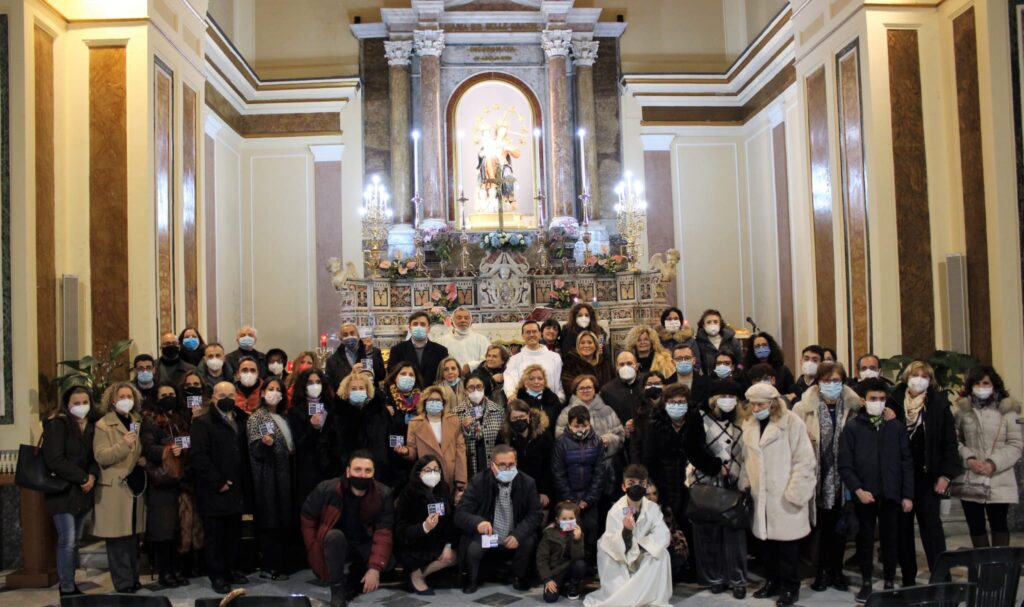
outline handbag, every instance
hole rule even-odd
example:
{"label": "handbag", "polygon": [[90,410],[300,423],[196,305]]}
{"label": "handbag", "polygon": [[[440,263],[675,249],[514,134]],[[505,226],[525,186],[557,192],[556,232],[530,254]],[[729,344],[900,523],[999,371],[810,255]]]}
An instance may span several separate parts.
{"label": "handbag", "polygon": [[690,487],[686,512],[687,518],[696,523],[713,524],[720,525],[733,529],[749,529],[753,513],[753,500],[748,493],[734,489],[722,487],[710,484],[698,483]]}
{"label": "handbag", "polygon": [[53,494],[60,493],[68,489],[70,482],[57,476],[47,468],[41,451],[42,439],[41,436],[36,446],[20,444],[15,476],[15,484],[20,488],[41,492],[45,494]]}
{"label": "handbag", "polygon": [[173,455],[173,444],[169,444],[164,446],[162,453],[162,460],[160,464],[148,461],[146,465],[145,470],[151,484],[156,488],[167,488],[177,486],[184,475],[184,467],[180,460]]}
{"label": "handbag", "polygon": [[[966,499],[969,501],[989,501],[991,494],[991,477],[977,474],[969,470],[965,470],[963,475],[950,483],[948,491],[950,496],[961,499]],[[986,455],[990,455],[994,449],[1004,422],[1001,423]]]}

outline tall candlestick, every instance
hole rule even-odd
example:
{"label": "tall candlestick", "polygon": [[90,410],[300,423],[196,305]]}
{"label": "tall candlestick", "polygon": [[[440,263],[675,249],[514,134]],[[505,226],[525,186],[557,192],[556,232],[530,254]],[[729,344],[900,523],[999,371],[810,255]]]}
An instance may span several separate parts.
{"label": "tall candlestick", "polygon": [[418,130],[414,130],[411,134],[413,141],[414,171],[414,196],[418,197],[419,191],[419,181],[418,176],[419,172],[418,153],[418,149],[420,134]]}
{"label": "tall candlestick", "polygon": [[541,180],[540,147],[541,136],[542,132],[540,128],[535,128],[533,132],[534,136],[534,182],[535,196],[537,200],[538,210],[538,227],[543,230],[544,224],[544,200],[542,194]]}
{"label": "tall candlestick", "polygon": [[456,156],[455,161],[455,168],[454,172],[455,176],[455,187],[456,196],[461,196],[463,189],[461,170],[462,164],[462,146],[465,133],[460,129],[457,134]]}
{"label": "tall candlestick", "polygon": [[581,128],[578,132],[580,148],[580,161],[582,185],[582,192],[585,194],[589,192],[586,169],[585,145],[584,140],[586,134],[586,130]]}

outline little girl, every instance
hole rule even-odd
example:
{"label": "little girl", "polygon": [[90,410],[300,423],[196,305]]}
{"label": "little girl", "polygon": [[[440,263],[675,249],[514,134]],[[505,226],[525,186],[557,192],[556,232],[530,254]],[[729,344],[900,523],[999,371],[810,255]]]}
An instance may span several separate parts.
{"label": "little girl", "polygon": [[579,586],[586,573],[586,564],[584,558],[584,547],[582,530],[578,523],[580,512],[579,507],[571,501],[563,501],[558,504],[555,511],[555,519],[543,532],[537,551],[537,569],[544,586],[544,600],[549,603],[555,603],[563,593],[571,600],[579,598]]}

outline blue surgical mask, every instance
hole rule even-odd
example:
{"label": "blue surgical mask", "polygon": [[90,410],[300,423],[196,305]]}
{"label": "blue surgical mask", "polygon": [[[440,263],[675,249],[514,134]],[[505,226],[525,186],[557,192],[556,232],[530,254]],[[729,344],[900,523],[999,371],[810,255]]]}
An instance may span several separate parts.
{"label": "blue surgical mask", "polygon": [[419,341],[424,341],[427,337],[427,328],[420,326],[416,326],[411,328],[411,335],[414,340]]}
{"label": "blue surgical mask", "polygon": [[459,385],[460,381],[460,378],[456,377],[448,382],[449,386],[453,388],[455,388]]}
{"label": "blue surgical mask", "polygon": [[360,405],[364,404],[368,396],[366,390],[352,390],[349,394],[349,402],[354,405]]}
{"label": "blue surgical mask", "polygon": [[147,384],[152,383],[154,379],[154,375],[152,371],[141,371],[137,373],[137,379],[139,383],[143,384]]}
{"label": "blue surgical mask", "polygon": [[754,417],[759,421],[763,421],[769,417],[770,413],[770,408],[762,410],[753,412]]}
{"label": "blue surgical mask", "polygon": [[197,350],[200,343],[199,339],[196,337],[186,337],[182,342],[182,344],[186,350],[193,351]]}
{"label": "blue surgical mask", "polygon": [[517,475],[518,469],[514,468],[509,470],[498,470],[496,476],[497,480],[501,483],[511,483]]}
{"label": "blue surgical mask", "polygon": [[396,384],[400,391],[406,392],[410,391],[414,388],[415,384],[415,378],[411,376],[406,375],[397,377]]}
{"label": "blue surgical mask", "polygon": [[534,398],[538,398],[542,396],[543,392],[543,390],[538,391],[531,389],[527,388],[527,392],[530,396]]}
{"label": "blue surgical mask", "polygon": [[353,351],[357,349],[358,341],[358,337],[348,336],[341,340],[343,344],[347,350]]}
{"label": "blue surgical mask", "polygon": [[732,371],[732,367],[725,365],[717,365],[714,370],[716,375],[720,378],[725,378],[729,376]]}
{"label": "blue surgical mask", "polygon": [[677,374],[682,375],[688,375],[692,373],[693,369],[693,361],[678,361],[675,363],[675,367]]}
{"label": "blue surgical mask", "polygon": [[670,418],[674,420],[682,419],[686,414],[688,410],[688,403],[666,403],[665,409]]}
{"label": "blue surgical mask", "polygon": [[771,349],[770,346],[765,345],[763,346],[758,346],[754,348],[754,354],[759,360],[763,360],[768,359],[771,353]]}
{"label": "blue surgical mask", "polygon": [[821,394],[828,400],[837,400],[843,390],[843,386],[841,382],[830,382],[828,383],[822,383],[820,386]]}
{"label": "blue surgical mask", "polygon": [[442,401],[438,400],[430,400],[425,403],[425,410],[428,415],[435,416],[440,415],[443,411],[444,405]]}
{"label": "blue surgical mask", "polygon": [[238,343],[242,349],[251,349],[254,347],[256,340],[254,337],[246,335],[238,339]]}

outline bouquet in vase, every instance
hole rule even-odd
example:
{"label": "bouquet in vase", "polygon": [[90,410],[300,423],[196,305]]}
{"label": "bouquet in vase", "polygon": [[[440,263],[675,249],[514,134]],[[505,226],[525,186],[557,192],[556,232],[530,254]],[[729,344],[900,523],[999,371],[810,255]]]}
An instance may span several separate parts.
{"label": "bouquet in vase", "polygon": [[549,292],[551,306],[558,309],[569,309],[575,304],[579,296],[579,290],[576,286],[570,287],[567,286],[564,280],[560,279],[556,279],[553,284],[553,289]]}
{"label": "bouquet in vase", "polygon": [[457,289],[455,283],[450,283],[442,287],[434,287],[431,292],[430,298],[431,306],[435,308],[440,308],[447,311],[453,311],[459,306]]}
{"label": "bouquet in vase", "polygon": [[392,280],[405,279],[410,279],[415,277],[418,264],[416,260],[409,258],[397,258],[392,260],[382,260],[378,266],[382,277]]}
{"label": "bouquet in vase", "polygon": [[494,231],[482,236],[480,244],[481,248],[488,252],[502,251],[519,252],[526,251],[528,244],[525,234]]}
{"label": "bouquet in vase", "polygon": [[626,257],[622,255],[592,255],[585,259],[583,264],[579,269],[579,273],[610,274],[625,271],[628,267],[628,261]]}

